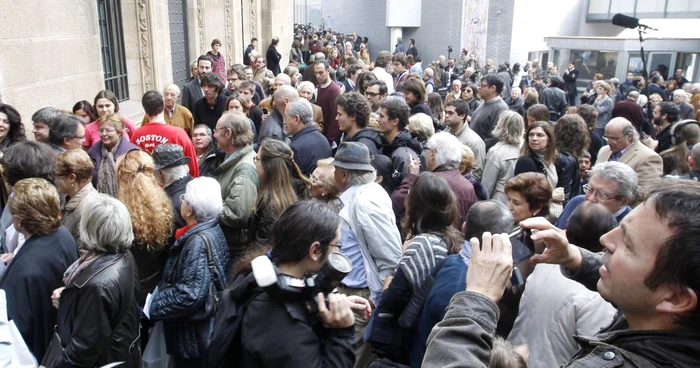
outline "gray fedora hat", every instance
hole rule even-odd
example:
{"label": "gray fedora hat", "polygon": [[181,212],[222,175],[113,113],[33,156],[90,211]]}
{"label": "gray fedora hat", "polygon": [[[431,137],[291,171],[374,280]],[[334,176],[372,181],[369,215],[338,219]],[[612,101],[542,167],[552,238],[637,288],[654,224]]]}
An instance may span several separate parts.
{"label": "gray fedora hat", "polygon": [[368,148],[364,144],[355,142],[342,142],[338,148],[331,164],[342,169],[358,171],[375,171],[374,167],[370,164],[370,157]]}
{"label": "gray fedora hat", "polygon": [[187,164],[190,162],[190,158],[184,156],[183,149],[180,145],[174,144],[160,144],[154,148],[152,155],[154,162],[154,170],[158,170]]}

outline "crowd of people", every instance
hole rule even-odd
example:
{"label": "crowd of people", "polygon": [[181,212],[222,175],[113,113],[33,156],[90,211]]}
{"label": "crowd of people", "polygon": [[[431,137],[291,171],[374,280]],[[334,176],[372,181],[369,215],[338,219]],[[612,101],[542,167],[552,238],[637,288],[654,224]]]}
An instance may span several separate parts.
{"label": "crowd of people", "polygon": [[[6,293],[7,311],[32,355],[45,367],[141,366],[143,351],[162,339],[173,367],[401,367],[696,366],[700,334],[694,324],[698,314],[700,211],[700,83],[690,83],[678,73],[668,82],[655,70],[648,81],[629,72],[624,83],[599,76],[578,96],[579,61],[573,60],[562,74],[552,65],[482,62],[465,50],[460,58],[439,57],[425,66],[413,39],[369,58],[368,38],[298,25],[286,68],[275,37],[263,55],[255,38],[245,50],[243,64],[226,65],[218,41],[192,64],[192,79],[182,86],[170,84],[141,96],[145,117],[138,124],[119,114],[119,100],[110,90],[99,91],[92,102],[78,101],[70,111],[48,106],[31,115],[33,140],[27,140],[21,115],[10,105],[0,104],[1,197],[0,288]],[[271,261],[270,274],[260,274],[264,259]]]}

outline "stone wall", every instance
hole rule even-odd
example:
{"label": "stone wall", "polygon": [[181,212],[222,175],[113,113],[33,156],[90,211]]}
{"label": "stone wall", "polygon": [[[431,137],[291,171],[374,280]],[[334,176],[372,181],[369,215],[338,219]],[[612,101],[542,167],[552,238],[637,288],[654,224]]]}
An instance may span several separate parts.
{"label": "stone wall", "polygon": [[[82,100],[92,101],[96,93],[105,88],[98,20],[97,1],[39,0],[5,1],[0,15],[0,100],[16,107],[22,115],[27,131],[31,131],[31,115],[41,107],[50,106],[70,110],[75,102]],[[280,52],[283,56],[282,66],[286,65],[293,37],[293,0],[185,0],[189,58],[194,59],[210,50],[211,39],[217,38],[222,41],[222,53],[226,56],[227,65],[242,62],[243,51],[252,36],[260,39],[261,49],[266,48],[272,35],[280,37]],[[159,90],[172,79],[172,68],[168,6],[167,0],[121,0],[122,22],[130,101],[120,104],[120,110],[132,118],[138,117],[141,109],[139,101],[144,92],[150,89]]]}
{"label": "stone wall", "polygon": [[67,0],[55,1],[24,0],[4,2],[0,17],[0,74],[3,81],[0,92],[5,102],[14,106],[21,113],[26,130],[31,133],[31,115],[40,108],[49,105],[69,110],[79,100],[92,100],[96,92],[104,88],[100,50],[99,31],[97,21],[97,6],[95,1],[72,2]]}

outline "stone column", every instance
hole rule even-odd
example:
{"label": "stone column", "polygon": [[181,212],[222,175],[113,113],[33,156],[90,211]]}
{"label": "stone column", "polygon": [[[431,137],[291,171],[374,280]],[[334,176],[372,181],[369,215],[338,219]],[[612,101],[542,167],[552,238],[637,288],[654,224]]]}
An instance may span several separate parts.
{"label": "stone column", "polygon": [[[390,43],[387,50],[391,51],[389,52],[394,52],[395,48],[395,43],[397,39],[397,38],[402,37],[402,27],[391,27],[390,30]],[[408,40],[403,40],[403,41],[407,47],[408,44]]]}
{"label": "stone column", "polygon": [[264,56],[272,38],[277,36],[280,40],[277,50],[282,56],[280,63],[281,71],[288,65],[290,51],[294,36],[293,32],[294,18],[293,8],[294,4],[294,0],[258,0],[261,5],[262,15],[261,26],[262,28],[261,33],[262,39],[259,38],[259,51]]}

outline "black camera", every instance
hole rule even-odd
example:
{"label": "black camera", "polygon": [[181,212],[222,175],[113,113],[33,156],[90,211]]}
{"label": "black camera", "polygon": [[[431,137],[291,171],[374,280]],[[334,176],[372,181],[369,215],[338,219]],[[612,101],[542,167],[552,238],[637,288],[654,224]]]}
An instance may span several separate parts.
{"label": "black camera", "polygon": [[274,298],[280,301],[293,301],[297,300],[309,302],[309,306],[316,312],[316,305],[315,299],[319,292],[326,296],[335,290],[342,280],[352,269],[352,263],[346,256],[338,252],[332,252],[329,256],[327,261],[318,273],[305,275],[303,279],[296,278],[292,276],[281,273],[277,267],[273,264],[267,255],[257,257],[251,263],[253,273],[257,284]]}
{"label": "black camera", "polygon": [[452,53],[453,51],[453,50],[452,46],[448,46],[448,53]]}

